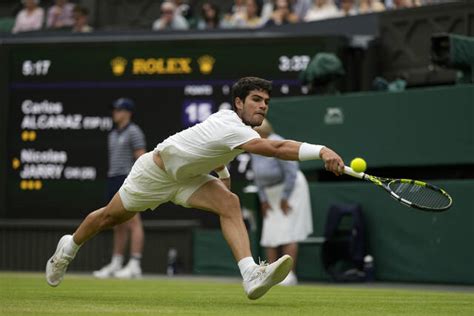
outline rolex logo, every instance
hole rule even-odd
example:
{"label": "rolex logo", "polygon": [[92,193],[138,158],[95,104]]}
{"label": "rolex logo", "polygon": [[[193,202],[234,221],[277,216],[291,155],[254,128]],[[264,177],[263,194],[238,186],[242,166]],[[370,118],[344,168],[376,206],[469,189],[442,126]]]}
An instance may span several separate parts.
{"label": "rolex logo", "polygon": [[113,74],[116,76],[121,76],[125,72],[126,64],[127,66],[127,61],[125,58],[121,57],[115,57],[115,58],[111,60],[111,65]]}
{"label": "rolex logo", "polygon": [[211,56],[207,55],[203,55],[196,61],[198,62],[201,73],[205,74],[209,74],[212,72],[215,61],[215,59]]}

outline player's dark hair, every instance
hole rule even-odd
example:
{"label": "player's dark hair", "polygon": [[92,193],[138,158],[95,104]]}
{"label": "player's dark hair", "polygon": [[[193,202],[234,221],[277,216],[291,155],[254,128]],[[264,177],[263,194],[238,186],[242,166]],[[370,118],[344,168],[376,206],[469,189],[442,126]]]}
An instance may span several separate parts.
{"label": "player's dark hair", "polygon": [[272,83],[269,81],[261,78],[255,77],[243,77],[236,82],[232,87],[231,92],[232,107],[234,111],[236,110],[235,105],[235,100],[237,97],[244,101],[251,91],[255,90],[267,92],[270,96],[272,89]]}

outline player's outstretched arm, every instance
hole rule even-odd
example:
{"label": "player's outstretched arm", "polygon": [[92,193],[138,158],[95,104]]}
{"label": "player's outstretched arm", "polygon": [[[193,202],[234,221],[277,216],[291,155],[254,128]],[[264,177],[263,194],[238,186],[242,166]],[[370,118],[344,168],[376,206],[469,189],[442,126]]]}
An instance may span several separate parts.
{"label": "player's outstretched arm", "polygon": [[343,174],[344,168],[344,163],[341,157],[336,152],[325,146],[316,145],[289,140],[272,140],[261,138],[259,139],[254,139],[240,146],[241,149],[251,153],[269,157],[274,157],[279,159],[300,161],[321,159],[325,162],[325,169],[338,175]]}
{"label": "player's outstretched arm", "polygon": [[299,149],[302,143],[300,142],[289,140],[272,140],[265,138],[256,138],[258,139],[253,139],[244,144],[238,147],[250,153],[256,154],[269,157],[273,157],[284,160],[291,160],[295,161],[299,160]]}

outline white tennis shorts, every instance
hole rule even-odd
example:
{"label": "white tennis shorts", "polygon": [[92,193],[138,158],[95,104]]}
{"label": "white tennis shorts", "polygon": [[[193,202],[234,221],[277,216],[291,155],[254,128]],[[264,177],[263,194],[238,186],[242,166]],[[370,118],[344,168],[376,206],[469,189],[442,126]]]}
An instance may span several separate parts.
{"label": "white tennis shorts", "polygon": [[167,172],[158,167],[153,160],[153,152],[148,152],[138,158],[124,182],[119,190],[119,194],[126,210],[131,211],[144,211],[148,209],[155,209],[161,204],[170,201],[175,204],[187,207],[191,207],[187,202],[191,195],[205,183],[216,178],[210,175],[201,175],[182,181],[178,181],[169,176]]}

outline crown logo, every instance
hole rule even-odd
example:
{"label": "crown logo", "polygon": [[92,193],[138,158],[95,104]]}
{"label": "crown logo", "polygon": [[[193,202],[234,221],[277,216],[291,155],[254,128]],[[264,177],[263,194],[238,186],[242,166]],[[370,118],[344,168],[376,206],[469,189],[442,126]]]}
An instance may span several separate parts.
{"label": "crown logo", "polygon": [[215,59],[211,56],[208,55],[204,55],[200,57],[199,58],[197,61],[198,62],[201,73],[205,74],[209,74],[212,72],[215,61]]}
{"label": "crown logo", "polygon": [[125,72],[126,64],[127,66],[127,61],[125,58],[121,57],[114,57],[116,58],[112,59],[110,64],[111,64],[113,74],[116,76],[121,76]]}

